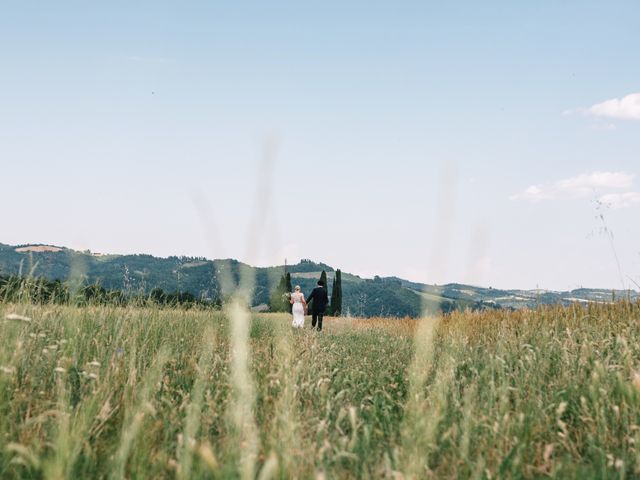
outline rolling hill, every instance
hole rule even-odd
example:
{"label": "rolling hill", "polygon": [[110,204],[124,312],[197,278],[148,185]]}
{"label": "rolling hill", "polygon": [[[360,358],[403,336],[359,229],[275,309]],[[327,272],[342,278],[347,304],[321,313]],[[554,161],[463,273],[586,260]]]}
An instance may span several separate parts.
{"label": "rolling hill", "polygon": [[[221,298],[232,293],[243,273],[254,273],[256,282],[252,305],[258,308],[267,304],[270,292],[276,285],[284,271],[284,266],[253,267],[233,259],[210,260],[202,257],[172,257],[162,258],[144,254],[130,255],[99,254],[88,251],[82,252],[63,247],[47,245],[0,245],[0,274],[7,274],[40,276],[53,280],[57,279],[73,282],[100,283],[104,288],[122,290],[126,292],[148,293],[154,288],[161,288],[166,292],[187,291],[202,299]],[[426,285],[393,277],[367,279],[343,272],[343,310],[345,314],[364,316],[419,316],[424,305],[431,312],[465,309],[518,308],[534,307],[540,304],[569,304],[575,302],[608,302],[617,297],[639,298],[637,292],[594,289],[581,289],[565,292],[533,290],[503,290],[459,284]],[[310,291],[324,269],[327,273],[329,283],[333,282],[334,267],[304,259],[298,264],[286,266],[293,283],[301,286],[304,292]]]}

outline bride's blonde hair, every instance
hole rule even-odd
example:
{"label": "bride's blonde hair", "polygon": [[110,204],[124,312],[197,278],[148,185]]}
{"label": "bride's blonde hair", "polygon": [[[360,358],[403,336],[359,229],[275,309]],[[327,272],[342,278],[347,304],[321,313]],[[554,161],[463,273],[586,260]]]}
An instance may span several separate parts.
{"label": "bride's blonde hair", "polygon": [[301,289],[302,288],[298,285],[296,285],[294,289],[296,291],[300,291]]}

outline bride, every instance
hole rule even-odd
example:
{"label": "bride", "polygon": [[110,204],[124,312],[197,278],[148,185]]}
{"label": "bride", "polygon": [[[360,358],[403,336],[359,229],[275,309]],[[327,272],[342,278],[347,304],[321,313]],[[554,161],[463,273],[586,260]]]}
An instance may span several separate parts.
{"label": "bride", "polygon": [[290,297],[290,302],[293,306],[292,309],[293,319],[292,326],[295,328],[304,328],[304,317],[306,310],[307,306],[303,292],[302,294],[300,286],[296,286],[293,292]]}

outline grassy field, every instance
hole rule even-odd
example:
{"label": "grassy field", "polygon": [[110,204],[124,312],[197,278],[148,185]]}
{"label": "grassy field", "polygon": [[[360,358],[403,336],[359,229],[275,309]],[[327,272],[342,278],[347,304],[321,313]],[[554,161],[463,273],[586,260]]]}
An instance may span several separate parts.
{"label": "grassy field", "polygon": [[12,305],[0,305],[0,478],[129,478],[545,478],[636,478],[640,477],[640,343],[640,304],[613,304],[516,312],[458,313],[438,320],[328,319],[323,334],[290,330],[286,315],[250,315],[237,306],[223,313],[154,309]]}

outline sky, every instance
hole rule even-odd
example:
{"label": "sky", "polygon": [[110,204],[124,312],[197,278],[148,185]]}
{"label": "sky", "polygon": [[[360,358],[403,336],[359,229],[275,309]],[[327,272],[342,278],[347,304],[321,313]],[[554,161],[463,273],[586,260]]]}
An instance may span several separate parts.
{"label": "sky", "polygon": [[235,258],[261,266],[308,258],[366,277],[392,275],[429,283],[457,282],[505,288],[636,288],[640,281],[640,50],[639,1],[438,2],[421,1],[225,2],[111,1],[107,2],[2,0],[0,20],[0,189],[0,244],[45,243],[98,252]]}

